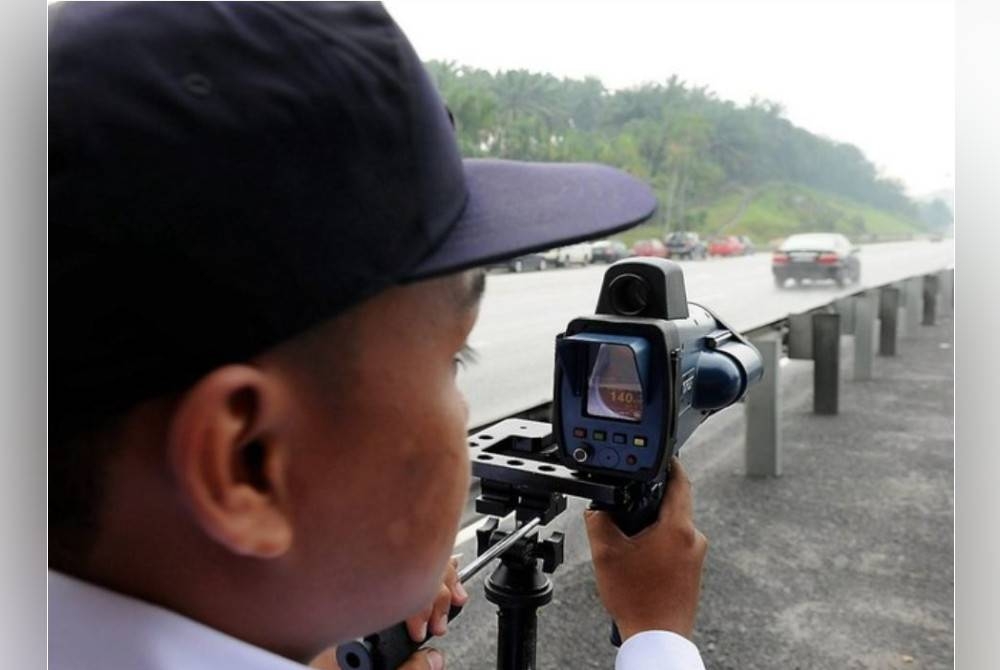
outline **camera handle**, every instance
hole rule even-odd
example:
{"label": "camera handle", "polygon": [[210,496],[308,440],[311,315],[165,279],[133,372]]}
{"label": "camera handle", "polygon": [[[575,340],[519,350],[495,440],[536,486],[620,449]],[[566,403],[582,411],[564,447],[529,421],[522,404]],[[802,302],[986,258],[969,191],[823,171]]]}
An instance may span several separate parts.
{"label": "camera handle", "polygon": [[[592,503],[591,508],[607,511],[611,516],[614,522],[623,533],[630,537],[637,534],[657,521],[666,484],[662,482],[657,482],[648,487],[644,488],[631,507],[627,508],[617,507],[609,507]],[[623,642],[616,623],[612,620],[610,639],[612,645],[619,648]]]}

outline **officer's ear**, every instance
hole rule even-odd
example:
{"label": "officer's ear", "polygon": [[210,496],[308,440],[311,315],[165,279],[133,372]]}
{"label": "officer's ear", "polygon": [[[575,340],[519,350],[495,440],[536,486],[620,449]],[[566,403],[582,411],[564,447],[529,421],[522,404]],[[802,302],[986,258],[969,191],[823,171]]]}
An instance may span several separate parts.
{"label": "officer's ear", "polygon": [[289,406],[282,387],[276,378],[248,365],[229,365],[212,371],[183,394],[172,417],[167,439],[168,459],[176,484],[196,522],[210,537],[235,554],[261,558],[282,556],[290,548],[293,534],[287,494],[288,450],[279,429]]}

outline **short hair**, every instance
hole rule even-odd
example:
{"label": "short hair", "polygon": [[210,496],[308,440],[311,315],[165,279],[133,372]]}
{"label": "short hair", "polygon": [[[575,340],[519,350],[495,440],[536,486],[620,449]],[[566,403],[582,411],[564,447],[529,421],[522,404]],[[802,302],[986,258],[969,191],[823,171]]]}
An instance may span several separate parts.
{"label": "short hair", "polygon": [[104,498],[104,489],[108,467],[120,445],[118,437],[119,427],[125,416],[120,415],[105,420],[93,426],[75,431],[57,423],[50,432],[48,452],[49,563],[52,567],[63,569],[78,564],[89,555],[97,538],[100,512]]}

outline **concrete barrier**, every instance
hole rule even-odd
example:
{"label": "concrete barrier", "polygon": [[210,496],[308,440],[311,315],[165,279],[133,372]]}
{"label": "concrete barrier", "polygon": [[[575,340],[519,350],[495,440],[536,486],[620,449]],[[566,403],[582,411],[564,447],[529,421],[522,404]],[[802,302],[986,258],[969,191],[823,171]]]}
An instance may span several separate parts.
{"label": "concrete barrier", "polygon": [[748,393],[745,404],[746,429],[745,458],[746,475],[753,477],[775,477],[781,475],[781,443],[780,361],[782,348],[780,336],[763,336],[751,340],[760,352],[763,360],[764,374],[763,379]]}
{"label": "concrete barrier", "polygon": [[837,299],[834,303],[834,310],[841,316],[841,334],[853,334],[855,330],[855,307],[856,303],[853,296]]}
{"label": "concrete barrier", "polygon": [[867,291],[852,298],[854,305],[854,333],[853,380],[858,381],[867,381],[873,379],[873,367],[875,347],[876,327],[877,295],[873,292]]}
{"label": "concrete barrier", "polygon": [[789,327],[788,334],[788,358],[798,360],[812,360],[812,314],[808,313],[789,315],[788,320]]}

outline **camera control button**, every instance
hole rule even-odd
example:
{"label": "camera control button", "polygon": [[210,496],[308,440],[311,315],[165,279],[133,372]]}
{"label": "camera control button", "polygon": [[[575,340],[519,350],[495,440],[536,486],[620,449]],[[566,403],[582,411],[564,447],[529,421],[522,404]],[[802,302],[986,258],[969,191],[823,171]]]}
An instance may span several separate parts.
{"label": "camera control button", "polygon": [[602,466],[613,467],[619,464],[619,453],[613,449],[602,449],[598,454],[598,463]]}
{"label": "camera control button", "polygon": [[575,461],[582,463],[588,460],[590,455],[590,450],[585,447],[578,447],[572,451],[572,456]]}
{"label": "camera control button", "polygon": [[625,444],[627,440],[627,436],[622,433],[614,433],[612,439],[615,444]]}

